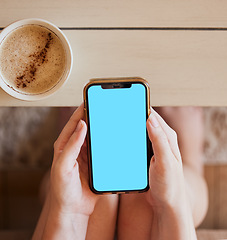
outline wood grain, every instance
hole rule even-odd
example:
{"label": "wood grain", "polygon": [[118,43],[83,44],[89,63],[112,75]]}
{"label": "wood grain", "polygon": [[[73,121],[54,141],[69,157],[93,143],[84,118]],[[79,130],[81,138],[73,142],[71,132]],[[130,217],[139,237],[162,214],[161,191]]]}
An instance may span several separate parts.
{"label": "wood grain", "polygon": [[154,106],[184,106],[188,105],[213,106],[223,106],[227,104],[227,83],[226,79],[227,75],[226,61],[227,57],[227,50],[226,46],[227,38],[227,31],[144,31],[140,30],[128,31],[114,30],[116,31],[100,30],[64,30],[72,46],[74,57],[74,64],[71,76],[66,86],[55,95],[43,101],[33,102],[25,102],[17,100],[0,91],[0,106],[78,106],[82,101],[82,94],[83,86],[88,82],[90,78],[101,77],[126,77],[139,76],[147,79],[150,84],[151,90],[151,104]]}
{"label": "wood grain", "polygon": [[4,191],[5,175],[1,170],[0,173],[0,229],[4,227],[4,219],[5,215],[4,202],[5,202],[4,199],[5,201],[4,196]]}
{"label": "wood grain", "polygon": [[199,227],[199,228],[204,229],[227,229],[227,196],[226,192],[227,188],[227,166],[226,164],[222,164],[220,165],[205,165],[205,178],[208,186],[209,194],[209,205],[207,214],[203,222]]}
{"label": "wood grain", "polygon": [[223,229],[227,229],[227,166],[224,166],[222,165],[219,170],[219,175],[220,181],[219,183],[220,195],[219,210],[220,208],[219,219],[219,225],[218,227]]}
{"label": "wood grain", "polygon": [[221,240],[227,239],[227,230],[213,230],[211,229],[207,230],[203,229],[201,230],[197,230],[197,234],[198,240],[212,240],[223,239]]}
{"label": "wood grain", "polygon": [[[31,229],[33,228],[39,214],[38,191],[39,184],[45,171],[41,170],[28,169],[26,170],[13,169],[7,171],[7,187],[8,201],[4,208],[7,212],[8,216],[7,223],[7,227],[13,229],[18,229],[22,227],[25,229]],[[203,223],[197,231],[199,240],[203,240],[227,238],[227,230],[216,230],[222,228],[226,228],[227,216],[226,197],[227,165],[205,165],[205,177],[208,183],[210,204],[206,218]],[[0,233],[0,239],[8,239],[6,238],[1,238],[1,231]],[[6,227],[6,221],[3,227]],[[26,180],[30,178],[30,182]]]}
{"label": "wood grain", "polygon": [[207,165],[209,166],[205,166],[205,170],[204,173],[208,188],[209,200],[208,210],[205,218],[202,223],[202,224],[198,227],[202,229],[205,228],[211,229],[214,228],[215,224],[215,223],[217,220],[216,212],[218,212],[215,209],[215,199],[216,201],[215,195],[217,195],[216,176],[215,166],[211,166]]}
{"label": "wood grain", "polygon": [[227,27],[227,1],[219,0],[214,1],[210,0],[174,0],[170,1],[164,0],[135,0],[131,1],[113,0],[112,1],[98,0],[95,1],[91,0],[82,1],[84,0],[48,0],[50,1],[42,0],[37,1],[35,0],[9,0],[11,1],[2,0],[0,8],[0,26],[4,26],[13,21],[24,18],[37,17],[51,21],[57,25],[63,27]]}

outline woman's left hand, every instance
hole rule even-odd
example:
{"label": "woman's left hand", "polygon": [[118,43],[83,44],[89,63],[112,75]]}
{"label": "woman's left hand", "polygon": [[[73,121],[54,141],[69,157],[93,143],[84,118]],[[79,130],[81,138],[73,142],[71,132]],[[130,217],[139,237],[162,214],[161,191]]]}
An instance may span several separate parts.
{"label": "woman's left hand", "polygon": [[90,191],[89,184],[87,152],[87,148],[85,139],[87,131],[86,123],[82,120],[84,115],[83,103],[74,113],[62,131],[54,145],[54,157],[52,165],[50,183],[50,206],[56,207],[66,214],[76,214],[91,215],[94,209],[95,204],[97,200],[97,195],[96,195]]}

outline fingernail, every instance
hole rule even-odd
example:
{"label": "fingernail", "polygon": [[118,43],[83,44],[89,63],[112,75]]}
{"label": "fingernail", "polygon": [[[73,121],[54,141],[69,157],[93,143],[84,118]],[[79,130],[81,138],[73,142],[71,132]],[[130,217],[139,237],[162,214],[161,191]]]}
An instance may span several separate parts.
{"label": "fingernail", "polygon": [[78,132],[81,130],[83,125],[82,121],[81,119],[78,123],[75,131]]}
{"label": "fingernail", "polygon": [[157,119],[153,113],[152,112],[149,116],[149,122],[150,122],[152,126],[156,128],[157,127],[159,127],[159,123]]}

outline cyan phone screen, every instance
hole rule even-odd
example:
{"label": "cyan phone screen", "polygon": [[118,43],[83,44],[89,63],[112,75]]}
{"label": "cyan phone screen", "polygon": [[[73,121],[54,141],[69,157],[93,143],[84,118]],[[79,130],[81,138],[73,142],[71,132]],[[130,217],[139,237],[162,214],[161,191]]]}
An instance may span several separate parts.
{"label": "cyan phone screen", "polygon": [[136,190],[140,190],[146,188],[148,183],[147,164],[147,147],[146,124],[146,89],[141,83],[133,83],[130,88],[103,89],[100,85],[93,85],[88,88],[88,107],[90,126],[91,156],[91,165],[93,180],[93,187],[98,191],[113,191]]}

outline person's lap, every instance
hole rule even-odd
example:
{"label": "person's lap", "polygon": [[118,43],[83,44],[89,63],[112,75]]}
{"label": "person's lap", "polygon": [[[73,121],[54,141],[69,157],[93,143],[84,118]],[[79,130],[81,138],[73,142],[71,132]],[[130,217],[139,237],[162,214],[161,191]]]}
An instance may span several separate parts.
{"label": "person's lap", "polygon": [[[203,164],[201,159],[203,140],[203,117],[200,108],[189,108],[185,107],[179,108],[171,108],[165,107],[167,108],[155,108],[166,121],[177,133],[184,166],[184,173],[186,185],[186,189],[190,201],[194,219],[195,226],[197,226],[203,219],[207,209],[207,188],[202,174]],[[97,239],[102,240],[109,239],[114,239],[116,227],[117,225],[118,239],[120,240],[147,239],[151,236],[152,226],[152,208],[146,201],[143,194],[129,194],[125,195],[120,195],[120,202],[118,195],[105,195],[100,197],[94,211],[90,217],[88,227],[86,240],[93,240]]]}
{"label": "person's lap", "polygon": [[[197,226],[201,223],[206,213],[208,204],[207,187],[203,175],[203,164],[202,160],[203,142],[203,116],[201,108],[189,107],[171,108],[173,107],[166,107],[164,108],[157,108],[155,109],[177,133],[184,166],[184,172],[186,189],[193,213],[194,225]],[[88,239],[94,239],[97,235],[97,239],[113,239],[114,237],[113,233],[115,228],[116,218],[116,212],[118,208],[118,225],[118,240],[147,239],[151,236],[152,226],[152,208],[146,201],[143,194],[128,194],[120,196],[119,207],[114,204],[114,206],[108,214],[114,214],[113,217],[106,215],[107,211],[101,205],[95,209],[92,219],[96,219],[96,216],[106,216],[106,218],[98,217],[99,221],[91,220],[88,230]],[[99,225],[103,230],[103,235],[99,230]],[[105,230],[111,228],[108,234]],[[109,224],[111,220],[113,224]],[[110,201],[111,197],[107,200]],[[105,229],[105,223],[107,227]],[[93,237],[90,237],[92,233]],[[104,236],[107,238],[102,238]]]}

